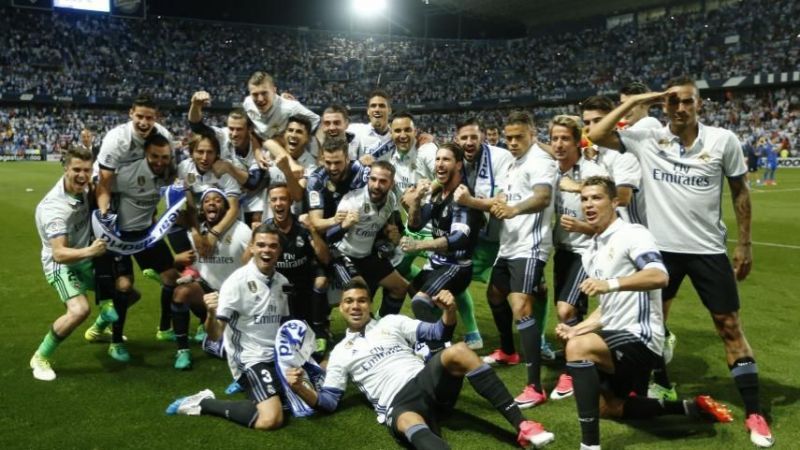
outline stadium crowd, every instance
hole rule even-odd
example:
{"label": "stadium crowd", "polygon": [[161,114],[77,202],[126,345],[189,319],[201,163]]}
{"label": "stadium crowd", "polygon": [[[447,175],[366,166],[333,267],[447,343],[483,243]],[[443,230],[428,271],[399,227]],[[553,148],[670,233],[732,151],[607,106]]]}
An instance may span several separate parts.
{"label": "stadium crowd", "polygon": [[[532,95],[548,96],[578,92],[612,90],[629,80],[642,80],[657,88],[673,75],[689,73],[699,79],[715,79],[759,73],[791,72],[800,69],[800,50],[792,30],[800,29],[800,3],[795,0],[756,0],[741,8],[737,2],[709,12],[667,16],[639,24],[631,23],[607,29],[599,25],[570,32],[570,40],[548,31],[509,41],[463,40],[431,40],[402,37],[358,36],[319,31],[301,31],[155,17],[140,21],[59,12],[50,14],[7,8],[0,17],[2,91],[45,95],[128,98],[139,92],[150,92],[156,99],[181,101],[186,88],[205,88],[224,104],[241,101],[240,87],[250,73],[265,67],[277,78],[281,91],[290,91],[305,104],[355,103],[377,83],[387,89],[398,103],[455,101]],[[219,61],[237,61],[233,70],[218,70]],[[727,44],[724,38],[736,35],[738,40]]]}
{"label": "stadium crowd", "polygon": [[[779,143],[780,150],[786,149],[793,158],[800,152],[800,88],[781,88],[747,92],[735,92],[723,101],[704,101],[701,118],[704,123],[729,129],[735,132],[743,144],[754,143],[763,135]],[[93,131],[97,137],[101,137],[116,124],[125,119],[125,112],[115,110],[53,107],[29,107],[0,108],[0,155],[24,154],[24,150],[33,149],[59,151],[78,140],[81,130],[87,128]],[[426,113],[415,115],[418,130],[432,134],[439,143],[448,140],[455,134],[454,124],[470,116],[479,116],[485,124],[500,124],[508,111],[502,110],[449,113]],[[543,126],[548,119],[558,114],[578,114],[578,105],[564,105],[551,107],[537,107],[533,109],[539,129],[539,139],[548,141],[547,130]],[[176,137],[185,137],[189,131],[184,112],[163,110],[161,122]],[[220,124],[224,123],[224,116],[211,117],[210,122]],[[652,113],[661,119],[659,110]]]}

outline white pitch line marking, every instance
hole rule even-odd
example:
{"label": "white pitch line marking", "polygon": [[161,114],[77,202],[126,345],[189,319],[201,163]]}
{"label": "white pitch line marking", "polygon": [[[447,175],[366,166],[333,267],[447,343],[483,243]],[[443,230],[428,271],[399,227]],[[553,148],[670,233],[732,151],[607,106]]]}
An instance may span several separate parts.
{"label": "white pitch line marking", "polygon": [[[772,247],[792,249],[800,250],[800,246],[796,245],[783,244],[775,243],[764,242],[752,241],[753,244],[758,245]],[[728,239],[728,242],[739,242],[736,240],[732,239]]]}

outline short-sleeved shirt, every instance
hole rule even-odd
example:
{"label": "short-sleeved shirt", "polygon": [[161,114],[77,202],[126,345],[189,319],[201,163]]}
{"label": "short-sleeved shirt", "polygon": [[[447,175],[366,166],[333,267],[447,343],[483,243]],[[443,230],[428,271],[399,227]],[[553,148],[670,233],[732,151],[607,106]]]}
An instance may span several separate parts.
{"label": "short-sleeved shirt", "polygon": [[[91,242],[90,205],[87,192],[77,196],[72,196],[65,191],[64,184],[65,180],[63,176],[37,205],[35,215],[36,226],[42,245],[41,258],[44,274],[48,275],[58,270],[61,265],[53,260],[53,253],[50,240],[59,236],[67,236],[66,247],[76,249],[88,247]],[[76,265],[89,259],[85,259],[71,264]]]}
{"label": "short-sleeved shirt", "polygon": [[397,207],[396,195],[392,191],[387,194],[386,201],[381,205],[373,203],[370,199],[367,186],[346,193],[338,205],[337,211],[358,211],[359,219],[334,246],[343,254],[350,257],[363,258],[371,254],[375,238],[383,229],[387,221]]}
{"label": "short-sleeved shirt", "polygon": [[242,371],[257,363],[274,361],[274,341],[282,319],[289,316],[288,300],[283,288],[289,283],[284,276],[276,272],[270,277],[260,272],[252,259],[249,263],[233,272],[223,283],[219,293],[217,319],[227,323],[224,332],[224,345],[232,372]]}
{"label": "short-sleeved shirt", "polygon": [[641,188],[642,171],[639,163],[635,156],[629,154],[625,154],[602,147],[597,147],[597,154],[593,161],[605,168],[609,176],[614,180],[616,187],[627,187],[633,190],[632,197],[628,205],[617,207],[618,213],[627,221],[633,223],[641,223],[645,220],[640,218],[640,212],[637,204],[643,197],[639,192]]}
{"label": "short-sleeved shirt", "polygon": [[[135,132],[133,122],[129,121],[110,130],[103,138],[99,154],[97,158],[100,168],[114,171],[123,166],[144,158],[144,146],[145,140]],[[171,141],[173,136],[166,128],[159,124],[155,124],[153,132],[157,132]]]}
{"label": "short-sleeved shirt", "polygon": [[[652,235],[646,228],[638,224],[631,224],[617,218],[602,234],[593,237],[589,248],[582,257],[583,265],[588,277],[604,280],[632,275],[633,273],[649,268],[653,268],[667,272]],[[636,336],[650,349],[658,355],[662,354],[664,335],[661,289],[648,291],[618,291],[600,295],[601,321],[604,330],[625,330]]]}
{"label": "short-sleeved shirt", "polygon": [[178,178],[185,183],[187,188],[191,189],[196,201],[199,201],[204,191],[213,187],[221,190],[225,193],[226,197],[234,197],[238,199],[241,194],[240,186],[236,180],[226,173],[219,178],[210,170],[204,173],[200,173],[192,159],[181,161],[178,167]]}
{"label": "short-sleeved shirt", "polygon": [[[315,274],[311,269],[316,259],[316,254],[312,245],[312,240],[309,231],[300,224],[295,217],[291,227],[287,233],[279,230],[281,249],[281,257],[277,263],[276,270],[286,277],[290,283],[295,286],[295,290],[302,289],[311,288]],[[270,217],[265,222],[274,224],[274,220]]]}
{"label": "short-sleeved shirt", "polygon": [[[213,289],[220,290],[223,283],[234,271],[242,267],[242,256],[249,244],[251,236],[251,230],[246,224],[237,220],[233,225],[220,235],[212,255],[208,257],[199,256],[194,264],[203,280]],[[201,225],[201,231],[208,231],[207,225],[204,221]],[[192,248],[196,250],[190,233],[188,233]]]}
{"label": "short-sleeved shirt", "polygon": [[424,367],[424,361],[414,353],[413,348],[418,339],[416,332],[421,322],[401,315],[388,315],[378,320],[373,319],[367,324],[363,334],[347,331],[345,336],[332,350],[326,369],[326,375],[323,388],[344,393],[348,379],[352,380],[365,395],[375,409],[379,422],[383,423],[388,409],[397,393]]}
{"label": "short-sleeved shirt", "polygon": [[309,210],[322,209],[324,218],[332,217],[335,213],[337,209],[337,205],[344,195],[352,190],[366,186],[370,171],[370,167],[362,165],[359,161],[352,161],[350,167],[346,169],[345,179],[335,184],[331,179],[325,167],[318,167],[308,178],[306,190],[306,204]]}
{"label": "short-sleeved shirt", "polygon": [[405,153],[399,152],[394,142],[390,140],[378,146],[368,150],[368,154],[372,155],[377,160],[381,160],[389,162],[395,167],[395,175],[394,179],[395,183],[394,190],[395,194],[399,197],[408,188],[415,185],[419,179],[419,174],[417,167],[419,163],[418,159],[416,146],[414,146]]}
{"label": "short-sleeved shirt", "polygon": [[317,129],[320,119],[318,115],[307,108],[297,101],[283,98],[279,95],[275,95],[271,106],[267,111],[263,113],[259,111],[251,96],[247,96],[244,100],[242,105],[254,125],[254,130],[259,137],[264,140],[269,139],[274,137],[284,130],[288,124],[288,119],[292,116],[297,115],[305,117],[311,122],[312,132]]}
{"label": "short-sleeved shirt", "polygon": [[722,206],[721,202],[723,177],[739,177],[747,171],[740,143],[733,133],[725,129],[698,124],[698,137],[690,147],[685,148],[668,127],[639,130],[627,130],[619,132],[623,150],[632,153],[638,158],[642,168],[644,190],[647,203],[647,224],[655,237],[659,250],[677,253],[700,254],[718,254],[726,252],[726,227],[722,219]]}
{"label": "short-sleeved shirt", "polygon": [[[537,213],[519,215],[502,221],[500,236],[500,246],[498,252],[498,258],[510,259],[533,258],[546,261],[552,248],[552,230],[553,202],[552,195],[550,204]],[[548,186],[553,194],[554,192],[557,168],[553,159],[535,143],[524,155],[514,161],[508,171],[504,191],[509,206],[513,206],[531,197],[536,186]]]}
{"label": "short-sleeved shirt", "polygon": [[160,200],[160,189],[171,183],[163,176],[154,175],[146,159],[142,159],[119,168],[116,175],[112,189],[114,196],[114,208],[118,216],[117,225],[121,231],[138,231],[146,229],[152,225],[154,216]]}
{"label": "short-sleeved shirt", "polygon": [[350,123],[346,131],[355,134],[357,138],[365,149],[368,150],[391,140],[391,133],[387,126],[387,131],[383,134],[378,133],[369,123]]}
{"label": "short-sleeved shirt", "polygon": [[585,221],[580,198],[580,192],[568,192],[558,189],[558,182],[561,177],[568,177],[579,183],[591,176],[608,176],[607,170],[592,161],[584,160],[579,160],[573,167],[565,172],[558,171],[555,195],[555,208],[554,243],[557,248],[579,254],[583,254],[591,239],[589,235],[578,232],[571,232],[564,230],[560,223],[560,219],[563,214],[580,220]]}

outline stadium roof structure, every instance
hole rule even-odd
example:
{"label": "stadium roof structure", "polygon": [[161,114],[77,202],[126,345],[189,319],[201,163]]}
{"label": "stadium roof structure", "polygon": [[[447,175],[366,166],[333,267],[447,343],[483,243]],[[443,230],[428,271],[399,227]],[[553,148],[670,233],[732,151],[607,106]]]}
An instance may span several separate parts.
{"label": "stadium roof structure", "polygon": [[529,27],[538,25],[559,23],[584,20],[595,17],[605,16],[645,9],[651,7],[687,3],[687,0],[420,0],[425,3],[436,6],[448,11],[458,10],[466,14],[487,18],[491,18],[519,23],[520,22]]}

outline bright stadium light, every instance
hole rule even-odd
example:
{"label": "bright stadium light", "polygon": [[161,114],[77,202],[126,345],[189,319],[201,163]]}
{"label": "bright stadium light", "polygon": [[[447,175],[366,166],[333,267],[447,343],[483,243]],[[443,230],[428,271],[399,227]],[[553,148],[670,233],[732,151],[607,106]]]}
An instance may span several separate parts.
{"label": "bright stadium light", "polygon": [[352,0],[352,6],[353,12],[360,17],[365,18],[369,18],[378,16],[386,10],[387,6],[387,0]]}

